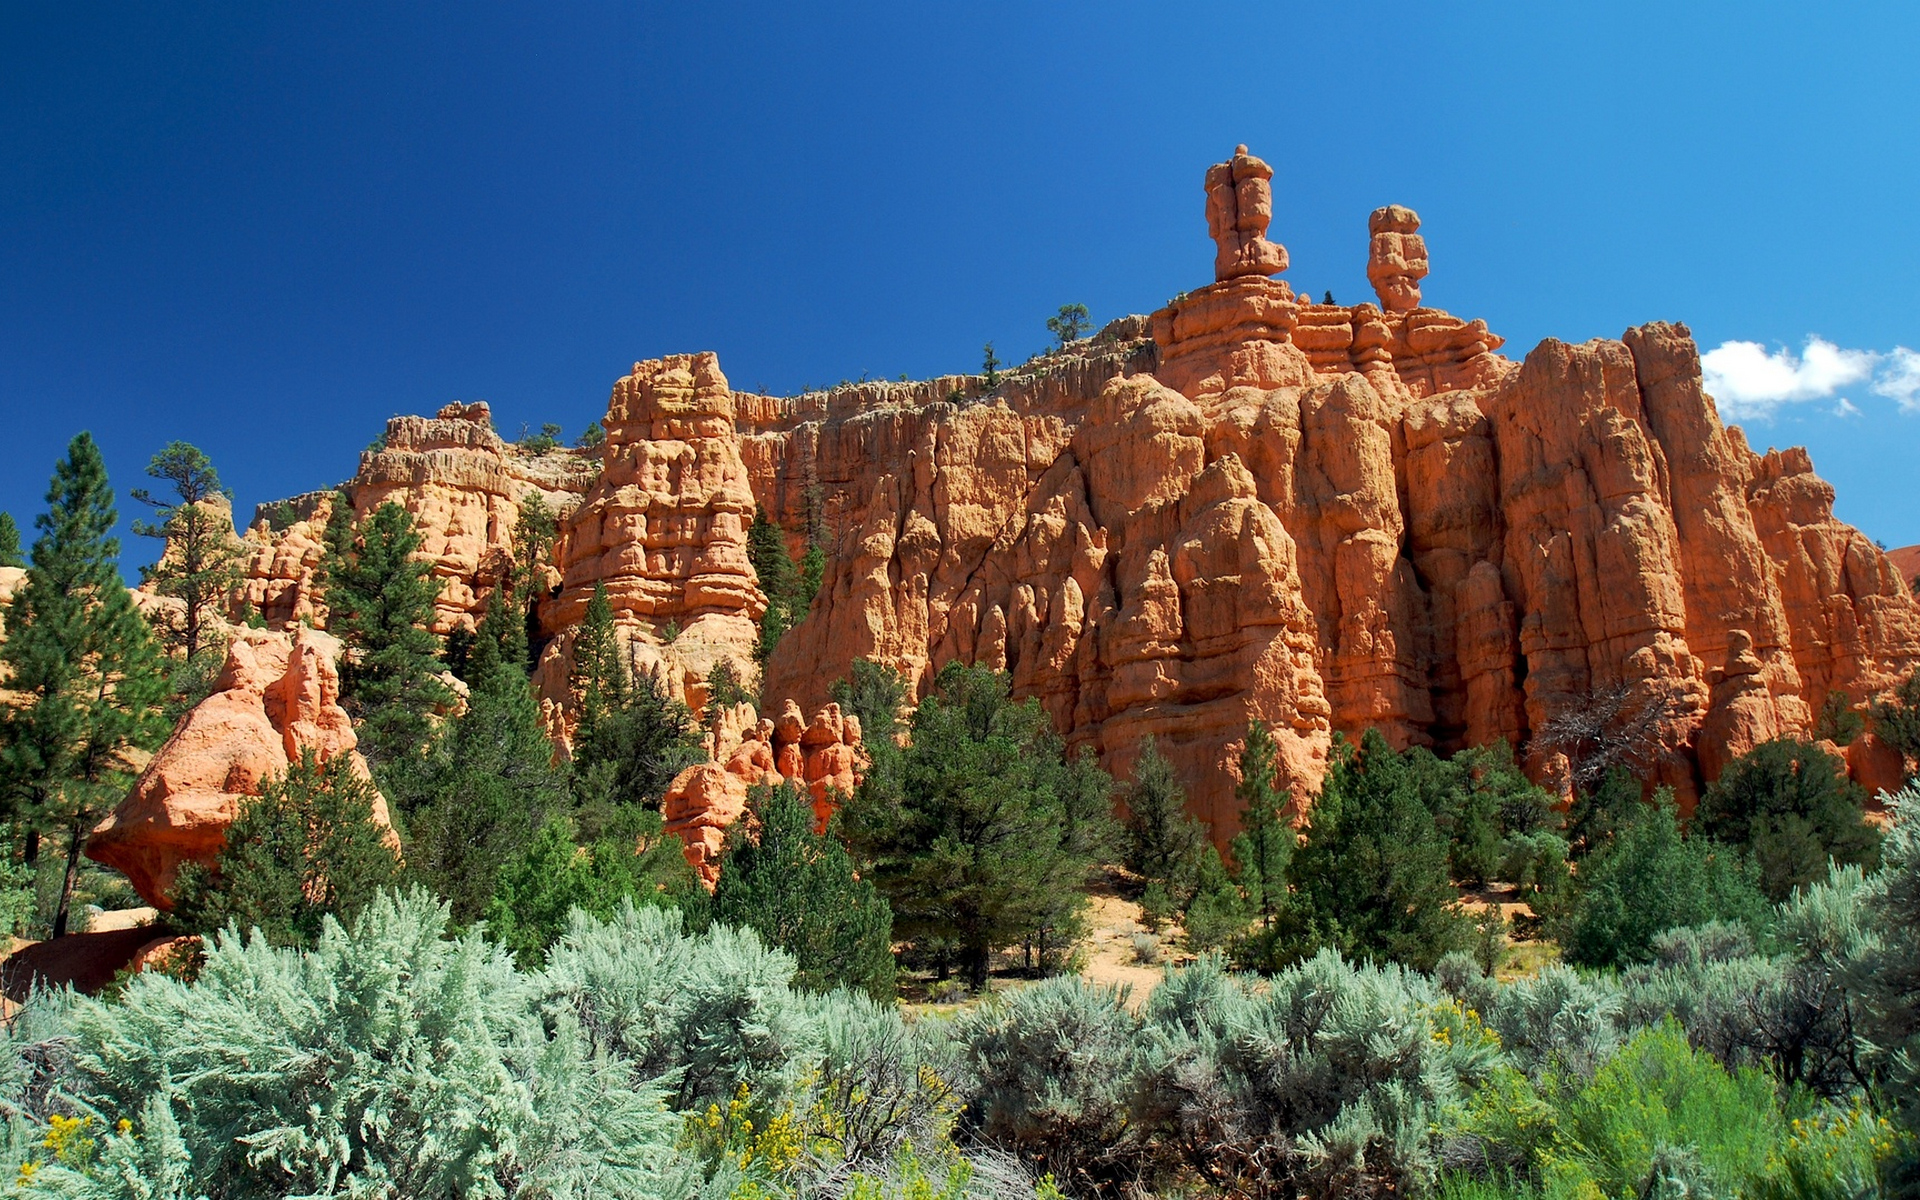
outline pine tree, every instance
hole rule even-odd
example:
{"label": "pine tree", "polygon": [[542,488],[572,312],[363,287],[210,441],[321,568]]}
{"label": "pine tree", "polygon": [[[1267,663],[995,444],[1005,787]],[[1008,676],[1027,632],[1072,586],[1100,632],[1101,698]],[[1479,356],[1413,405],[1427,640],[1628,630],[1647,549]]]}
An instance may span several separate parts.
{"label": "pine tree", "polygon": [[830,697],[844,709],[860,718],[863,741],[871,753],[877,745],[891,745],[902,727],[901,714],[907,695],[906,681],[895,668],[863,658],[855,658],[851,665],[849,676],[831,684]]}
{"label": "pine tree", "polygon": [[769,657],[783,634],[795,621],[793,607],[798,581],[792,560],[786,548],[784,532],[757,503],[754,518],[748,530],[748,555],[768,604],[760,622],[761,636],[756,651],[757,658],[763,662]]}
{"label": "pine tree", "polygon": [[474,648],[470,658],[466,682],[478,687],[503,666],[524,679],[530,657],[524,608],[511,575],[501,577],[488,597],[482,619],[474,634]]}
{"label": "pine tree", "polygon": [[1010,703],[1007,676],[954,662],[945,666],[914,715],[911,745],[895,764],[873,770],[840,813],[863,877],[872,879],[893,908],[896,935],[914,941],[946,963],[955,956],[974,987],[985,983],[993,951],[1013,945],[1058,946],[1082,904],[1089,871],[1111,840],[1111,820],[1104,811],[1110,784],[1086,756],[1069,761],[1038,702]]}
{"label": "pine tree", "polygon": [[25,828],[24,862],[35,863],[43,833],[62,836],[67,862],[53,920],[53,936],[63,936],[87,832],[123,795],[130,750],[154,747],[166,733],[159,706],[167,687],[159,649],[118,573],[119,541],[110,534],[118,518],[101,454],[89,433],[73,438],[66,458],[56,465],[26,581],[7,611],[7,638],[0,645],[0,660],[8,669],[8,685],[23,701],[0,710],[0,783],[7,788],[12,818]]}
{"label": "pine tree", "polygon": [[1206,827],[1186,813],[1186,796],[1170,764],[1159,752],[1151,735],[1143,743],[1132,781],[1123,794],[1129,815],[1127,865],[1151,888],[1158,884],[1159,892],[1175,907],[1184,908],[1194,893],[1203,848],[1209,844]]}
{"label": "pine tree", "polygon": [[0,511],[0,567],[26,567],[26,560],[22,554],[19,529],[10,512]]}
{"label": "pine tree", "polygon": [[[571,808],[565,773],[553,764],[553,746],[541,724],[538,705],[526,676],[516,667],[495,661],[484,677],[475,680],[466,712],[443,728],[426,760],[388,787],[388,797],[399,809],[408,833],[405,856],[408,868],[450,904],[453,919],[464,926],[483,918],[504,865],[520,855],[547,821]],[[476,662],[486,659],[490,642],[481,639]]]}
{"label": "pine tree", "polygon": [[755,929],[772,946],[793,954],[799,969],[796,981],[818,992],[844,986],[886,1001],[893,998],[895,969],[891,947],[892,913],[871,882],[857,877],[850,856],[835,837],[816,833],[812,804],[800,787],[788,782],[777,787],[756,786],[749,797],[748,818],[733,825],[712,905],[713,921]]}
{"label": "pine tree", "polygon": [[657,809],[671,781],[682,769],[704,759],[697,724],[689,708],[669,695],[665,684],[655,676],[643,675],[624,693],[622,706],[606,711],[582,732],[576,728],[573,762],[574,791],[582,833],[593,837],[625,808]]}
{"label": "pine tree", "polygon": [[1759,872],[1761,892],[1776,903],[1786,900],[1797,888],[1826,878],[1830,863],[1871,868],[1877,863],[1880,834],[1864,820],[1865,791],[1848,779],[1844,762],[1813,744],[1792,739],[1777,739],[1764,743],[1730,763],[1707,789],[1693,816],[1691,831],[1748,852]]}
{"label": "pine tree", "polygon": [[1423,795],[1429,782],[1375,730],[1368,730],[1358,748],[1337,744],[1322,790],[1313,807],[1307,838],[1295,853],[1291,867],[1294,935],[1275,944],[1283,962],[1307,957],[1324,946],[1350,957],[1394,961],[1428,969],[1449,951],[1467,947],[1473,926],[1460,910],[1448,874],[1448,846]]}
{"label": "pine tree", "polygon": [[1266,725],[1258,720],[1250,722],[1240,761],[1241,779],[1234,791],[1241,804],[1241,830],[1232,840],[1230,848],[1249,907],[1266,929],[1271,929],[1287,903],[1287,878],[1298,836],[1288,816],[1293,802],[1289,791],[1278,786],[1277,748]]}
{"label": "pine tree", "polygon": [[257,927],[274,946],[313,946],[328,914],[346,921],[373,900],[379,889],[398,882],[401,867],[374,816],[374,786],[355,772],[349,758],[341,754],[321,764],[309,749],[285,774],[268,781],[259,796],[243,804],[227,835],[226,845],[211,868],[193,862],[182,867],[175,885],[174,921],[189,932],[209,933],[235,924],[243,931]]}
{"label": "pine tree", "polygon": [[239,546],[229,513],[214,502],[232,499],[206,454],[190,444],[174,440],[152,458],[145,473],[172,484],[173,499],[157,499],[145,488],[132,490],[131,498],[156,510],[157,521],[134,523],[134,533],[162,540],[161,559],[143,570],[143,577],[159,595],[178,599],[183,605],[179,628],[167,631],[189,661],[203,648],[206,623],[215,618],[239,581]]}
{"label": "pine tree", "polygon": [[625,707],[629,693],[629,680],[609,598],[603,583],[596,583],[581,623],[574,636],[570,682],[576,708],[575,745],[591,742],[596,728],[614,712]]}
{"label": "pine tree", "polygon": [[1047,319],[1046,326],[1059,340],[1059,348],[1063,350],[1083,335],[1090,326],[1090,315],[1086,304],[1075,303],[1060,306],[1057,315]]}
{"label": "pine tree", "polygon": [[324,572],[328,628],[343,640],[347,652],[342,667],[342,704],[355,719],[363,750],[377,768],[423,751],[431,737],[430,713],[451,699],[438,679],[438,641],[429,628],[438,591],[429,564],[414,557],[422,541],[408,512],[390,501],[376,508],[361,528],[351,531],[349,507],[338,500],[327,530]]}

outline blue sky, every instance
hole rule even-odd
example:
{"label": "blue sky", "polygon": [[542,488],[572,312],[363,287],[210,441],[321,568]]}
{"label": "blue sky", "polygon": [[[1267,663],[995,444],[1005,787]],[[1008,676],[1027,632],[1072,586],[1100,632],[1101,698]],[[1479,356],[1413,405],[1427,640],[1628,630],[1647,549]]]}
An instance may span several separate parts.
{"label": "blue sky", "polygon": [[0,409],[8,447],[0,500],[30,530],[53,462],[76,429],[93,429],[123,495],[157,447],[179,437],[210,452],[242,507],[340,480],[388,415],[485,398],[505,431],[556,420],[572,433],[602,412],[611,382],[636,358],[713,348],[736,386],[787,391],[850,377],[976,369],[984,340],[1016,360],[1045,342],[1044,317],[1066,301],[1086,302],[1098,319],[1151,309],[1211,277],[1200,174],[1243,141],[1277,168],[1275,236],[1290,248],[1295,287],[1362,299],[1368,211],[1391,201],[1419,210],[1433,259],[1427,301],[1490,322],[1516,356],[1545,336],[1581,341],[1659,318],[1690,324],[1715,363],[1757,446],[1807,443],[1847,518],[1892,546],[1920,542],[1913,483],[1920,422],[1913,400],[1920,343],[1920,125],[1919,8],[1908,5],[1344,5],[988,4],[966,5],[49,5],[0,2]]}

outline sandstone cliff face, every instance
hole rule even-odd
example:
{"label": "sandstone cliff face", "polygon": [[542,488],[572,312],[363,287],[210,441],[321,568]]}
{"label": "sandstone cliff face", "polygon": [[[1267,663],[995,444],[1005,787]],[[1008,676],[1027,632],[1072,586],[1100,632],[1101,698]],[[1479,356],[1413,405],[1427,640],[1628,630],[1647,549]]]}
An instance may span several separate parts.
{"label": "sandstone cliff face", "polygon": [[[358,775],[369,777],[348,718],[338,704],[338,640],[308,628],[292,633],[237,629],[213,693],[186,714],[118,808],[94,830],[85,851],[92,858],[125,874],[141,897],[163,911],[172,907],[170,891],[179,868],[185,861],[213,862],[225,844],[226,832],[247,797],[258,795],[264,780],[282,774],[309,749],[322,761],[346,753]],[[375,797],[375,819],[384,827],[390,821],[383,798]]]}
{"label": "sandstone cliff face", "polygon": [[[1273,725],[1294,786],[1316,786],[1334,735],[1379,727],[1398,745],[1513,742],[1537,777],[1562,783],[1606,752],[1689,799],[1733,756],[1772,735],[1805,733],[1829,692],[1860,704],[1920,663],[1920,609],[1886,556],[1832,516],[1832,494],[1798,449],[1757,455],[1717,417],[1686,328],[1658,323],[1578,346],[1548,340],[1516,364],[1485,324],[1424,305],[1432,261],[1417,213],[1389,205],[1371,214],[1364,250],[1379,304],[1314,304],[1284,283],[1285,249],[1269,239],[1272,170],[1242,149],[1206,175],[1207,219],[1217,245],[1214,283],[1011,373],[989,394],[977,377],[852,385],[790,399],[734,393],[710,353],[639,362],[612,390],[602,476],[545,489],[564,505],[580,489],[555,554],[558,587],[539,612],[548,643],[537,679],[557,734],[565,735],[571,636],[596,583],[606,587],[633,664],[697,707],[708,671],[724,657],[746,668],[764,598],[745,556],[745,528],[758,501],[799,541],[811,513],[827,525],[832,562],[813,608],[767,663],[762,696],[815,712],[856,656],[899,667],[918,694],[951,658],[1006,668],[1019,695],[1039,698],[1063,733],[1124,776],[1147,735],[1157,738],[1222,840],[1233,831],[1232,773],[1248,719]],[[471,616],[528,480],[468,414],[446,410],[436,420],[396,419],[385,454],[363,459],[354,505],[396,498],[439,533],[427,549],[446,582],[443,624]],[[675,787],[678,830],[711,847],[776,747],[745,729]],[[296,578],[310,551],[288,531],[254,578]],[[1877,769],[1869,748],[1852,755],[1863,778]]]}
{"label": "sandstone cliff face", "polygon": [[[431,563],[440,588],[433,629],[442,634],[478,623],[492,590],[512,565],[513,533],[527,498],[537,494],[558,513],[570,510],[594,479],[599,464],[591,454],[566,449],[533,456],[503,441],[494,430],[486,403],[445,405],[434,417],[392,417],[380,446],[363,453],[357,473],[342,486],[360,520],[384,503],[393,502],[410,512],[423,539],[421,555]],[[243,539],[242,581],[233,616],[238,621],[257,611],[275,629],[302,620],[325,624],[313,581],[335,492],[323,491],[262,507]]]}

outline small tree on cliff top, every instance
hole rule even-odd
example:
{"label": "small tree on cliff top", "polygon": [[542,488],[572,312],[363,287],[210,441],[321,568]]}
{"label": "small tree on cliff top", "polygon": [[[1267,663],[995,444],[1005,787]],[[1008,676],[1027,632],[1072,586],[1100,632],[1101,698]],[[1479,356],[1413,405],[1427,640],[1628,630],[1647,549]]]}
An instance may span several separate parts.
{"label": "small tree on cliff top", "polygon": [[152,457],[145,473],[172,485],[173,499],[156,498],[145,488],[132,489],[131,498],[156,510],[157,521],[133,523],[134,533],[163,541],[160,560],[142,571],[158,595],[178,599],[183,607],[178,627],[166,631],[190,661],[204,645],[204,628],[233,590],[239,580],[239,546],[229,515],[214,502],[231,498],[206,454],[187,442],[173,441]]}
{"label": "small tree on cliff top", "polygon": [[1075,303],[1060,306],[1057,315],[1047,319],[1046,326],[1059,340],[1059,347],[1063,349],[1082,336],[1091,325],[1090,314],[1086,304]]}
{"label": "small tree on cliff top", "polygon": [[0,567],[25,567],[26,561],[22,554],[18,526],[10,513],[0,510]]}

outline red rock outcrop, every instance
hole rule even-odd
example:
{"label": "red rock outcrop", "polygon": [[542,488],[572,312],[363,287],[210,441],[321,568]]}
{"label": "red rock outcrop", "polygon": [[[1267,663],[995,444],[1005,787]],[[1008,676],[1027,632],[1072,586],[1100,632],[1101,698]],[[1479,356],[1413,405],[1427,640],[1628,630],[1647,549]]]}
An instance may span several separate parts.
{"label": "red rock outcrop", "polygon": [[1367,275],[1385,311],[1396,314],[1410,312],[1420,307],[1420,282],[1429,272],[1429,261],[1424,239],[1418,236],[1419,217],[1410,209],[1395,204],[1374,210],[1369,219],[1370,245]]}
{"label": "red rock outcrop", "polygon": [[750,788],[758,784],[777,785],[786,780],[807,787],[820,829],[830,820],[839,797],[849,796],[859,783],[866,760],[857,716],[843,715],[838,704],[825,704],[808,723],[795,703],[788,700],[777,719],[761,719],[749,703],[721,715],[707,740],[711,761],[687,768],[676,777],[663,800],[664,830],[681,838],[688,861],[709,889],[717,882],[727,830],[745,813]]}
{"label": "red rock outcrop", "polygon": [[675,697],[698,709],[706,697],[705,678],[720,660],[732,661],[740,679],[753,678],[757,620],[767,607],[745,547],[755,503],[735,426],[733,395],[713,353],[644,361],[616,383],[605,419],[604,471],[562,526],[555,556],[561,573],[560,594],[540,614],[551,640],[540,662],[538,682],[547,701],[563,705],[569,694],[573,633],[597,587],[604,587],[633,670],[663,679]]}
{"label": "red rock outcrop", "polygon": [[[762,501],[790,497],[796,477],[820,489],[836,535],[827,585],[767,666],[767,691],[814,705],[857,655],[900,667],[918,693],[954,657],[1007,668],[1018,695],[1038,696],[1071,743],[1091,745],[1123,775],[1149,733],[1176,764],[1217,837],[1233,829],[1232,770],[1248,718],[1274,724],[1295,786],[1316,785],[1332,733],[1379,727],[1396,743],[1452,747],[1504,738],[1523,749],[1538,776],[1556,779],[1582,755],[1580,723],[1603,713],[1641,773],[1691,798],[1727,759],[1770,735],[1808,732],[1820,699],[1834,689],[1861,703],[1920,662],[1920,611],[1885,558],[1831,514],[1831,490],[1811,475],[1803,451],[1754,455],[1702,392],[1697,352],[1683,326],[1652,325],[1577,347],[1549,340],[1516,365],[1484,325],[1417,305],[1426,252],[1411,211],[1387,209],[1372,222],[1370,256],[1389,308],[1307,304],[1260,271],[1235,272],[1247,240],[1222,239],[1217,281],[1152,316],[1159,361],[1135,360],[1088,383],[1075,404],[1030,405],[1022,399],[829,413],[760,435],[750,458],[777,464],[778,478],[753,473]],[[1218,167],[1208,177],[1210,230],[1257,233],[1220,217],[1225,190]]]}
{"label": "red rock outcrop", "polygon": [[[185,715],[119,807],[94,830],[86,848],[88,856],[125,874],[144,900],[162,910],[171,908],[170,890],[180,865],[186,861],[212,862],[225,844],[226,831],[247,797],[258,795],[263,781],[282,773],[307,750],[323,761],[346,754],[358,774],[370,778],[346,712],[338,706],[337,639],[304,627],[292,634],[252,629],[237,630],[214,691]],[[385,827],[389,820],[384,799],[375,796],[375,819]]]}

